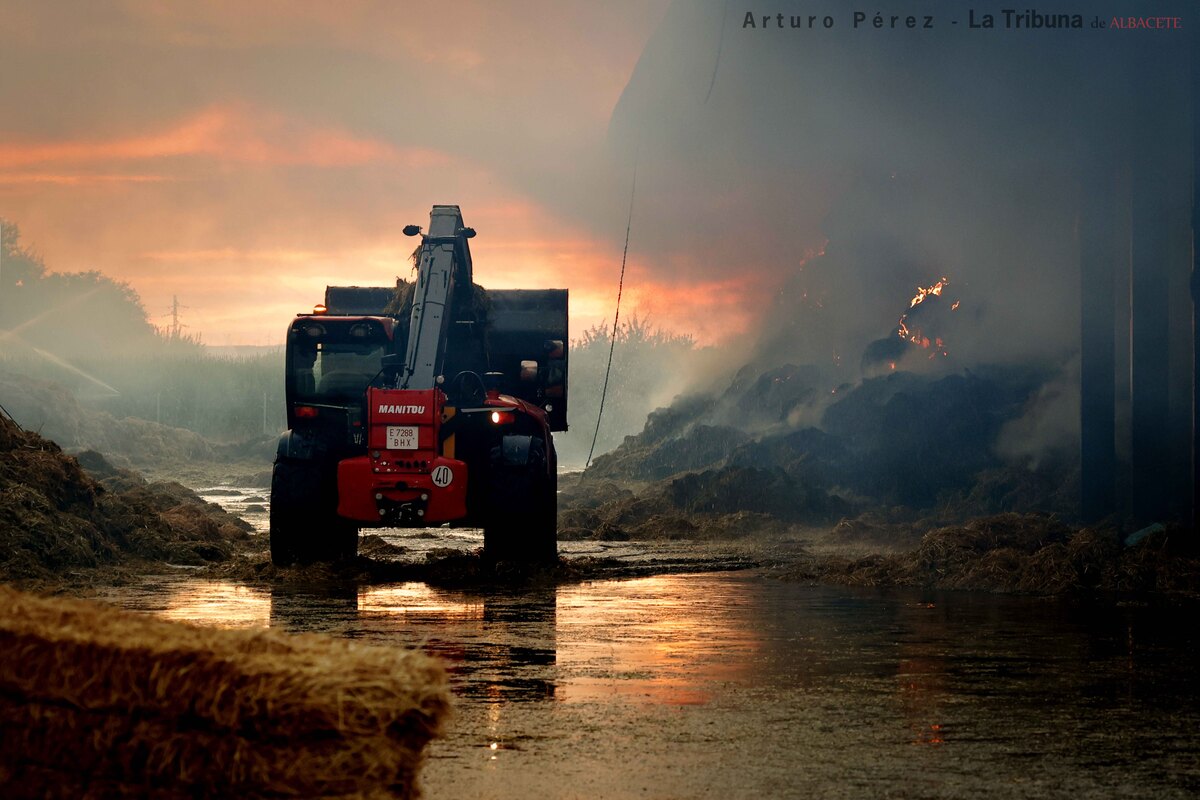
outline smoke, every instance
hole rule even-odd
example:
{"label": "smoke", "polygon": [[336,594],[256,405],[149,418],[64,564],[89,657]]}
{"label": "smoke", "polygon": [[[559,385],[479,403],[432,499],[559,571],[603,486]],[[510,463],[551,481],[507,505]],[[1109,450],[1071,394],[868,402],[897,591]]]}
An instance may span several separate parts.
{"label": "smoke", "polygon": [[[790,363],[815,367],[826,392],[889,369],[946,374],[983,364],[1050,366],[1072,363],[1079,350],[1079,216],[1084,189],[1150,149],[1166,163],[1188,165],[1188,33],[1092,29],[1091,22],[1129,13],[1118,4],[1064,3],[1053,14],[1080,15],[1084,29],[1007,29],[999,9],[991,10],[997,30],[970,29],[967,7],[948,0],[923,4],[914,30],[904,27],[908,9],[883,10],[884,27],[853,26],[853,10],[838,2],[804,2],[730,7],[722,0],[673,4],[646,49],[610,121],[610,144],[615,154],[639,161],[640,248],[698,280],[735,276],[748,301],[762,309],[745,362],[762,371]],[[1026,419],[1006,432],[1004,450],[1014,457],[1061,446],[1077,427],[1063,423],[1078,403],[1077,367],[1043,388]],[[898,336],[898,324],[919,289],[946,277],[947,296],[921,309],[919,341]],[[1172,186],[1173,198],[1186,195],[1186,172]],[[1184,5],[1168,3],[1159,14],[1187,14]],[[900,15],[900,29],[891,29],[891,12]]]}
{"label": "smoke", "polygon": [[1028,402],[1022,415],[1006,424],[999,432],[994,448],[997,454],[1007,461],[1025,466],[1032,470],[1038,470],[1046,459],[1069,463],[1078,451],[1080,431],[1079,359],[1075,358],[1058,374],[1043,385]]}

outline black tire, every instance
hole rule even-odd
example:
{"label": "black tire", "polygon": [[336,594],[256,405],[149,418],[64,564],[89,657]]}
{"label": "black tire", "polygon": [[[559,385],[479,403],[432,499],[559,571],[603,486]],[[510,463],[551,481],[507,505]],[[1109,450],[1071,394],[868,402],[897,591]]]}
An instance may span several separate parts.
{"label": "black tire", "polygon": [[487,515],[484,521],[484,558],[493,561],[511,561],[529,563],[554,563],[557,559],[557,475],[550,473],[543,462],[527,467],[493,466],[488,477]]}
{"label": "black tire", "polygon": [[272,562],[278,566],[350,559],[357,555],[358,528],[355,523],[336,515],[337,492],[335,471],[313,461],[278,459],[273,469],[270,510],[270,546]]}
{"label": "black tire", "polygon": [[529,463],[522,465],[501,464],[497,452],[493,452],[491,468],[486,477],[487,488],[486,513],[484,520],[484,558],[494,561],[521,561],[528,564],[549,564],[558,560],[558,475],[553,468],[554,458],[553,451],[547,453],[544,440],[535,438],[530,441]]}
{"label": "black tire", "polygon": [[484,524],[484,557],[492,561],[511,561],[529,563],[549,563],[557,560],[556,503],[548,480],[534,481],[527,475],[509,474],[495,477],[493,485],[499,499],[492,504]]}

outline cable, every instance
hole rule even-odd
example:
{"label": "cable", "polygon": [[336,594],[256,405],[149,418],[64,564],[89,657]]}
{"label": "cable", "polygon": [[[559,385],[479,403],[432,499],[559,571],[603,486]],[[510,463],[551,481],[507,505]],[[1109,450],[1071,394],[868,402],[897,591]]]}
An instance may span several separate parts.
{"label": "cable", "polygon": [[5,417],[11,421],[19,430],[24,430],[16,420],[7,410],[3,405],[0,405],[0,412]]}
{"label": "cable", "polygon": [[720,31],[717,51],[710,83],[705,98],[704,103],[706,105],[716,82],[723,44],[725,29],[725,24],[728,16],[729,0],[726,0],[723,10],[722,22]]}
{"label": "cable", "polygon": [[613,329],[599,409],[594,434],[586,464],[585,469],[590,465],[598,437],[606,397],[618,328],[620,307],[623,290],[623,284],[630,238],[631,225],[636,191],[637,163],[635,159],[626,234],[621,266]]}

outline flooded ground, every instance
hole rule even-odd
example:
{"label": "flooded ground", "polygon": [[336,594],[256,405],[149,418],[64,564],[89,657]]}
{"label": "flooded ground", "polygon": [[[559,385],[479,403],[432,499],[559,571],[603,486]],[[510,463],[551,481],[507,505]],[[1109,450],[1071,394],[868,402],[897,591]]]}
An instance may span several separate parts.
{"label": "flooded ground", "polygon": [[[953,797],[1191,797],[1200,791],[1200,656],[1195,603],[1128,604],[965,593],[923,593],[801,585],[777,580],[771,568],[814,543],[800,535],[713,542],[561,542],[567,562],[603,559],[620,567],[593,580],[553,586],[457,591],[416,582],[324,585],[216,580],[197,570],[178,570],[104,590],[107,600],[170,618],[223,626],[270,626],[428,649],[445,659],[451,671],[458,707],[446,736],[432,747],[423,782],[430,798]],[[405,561],[420,561],[432,553],[477,551],[483,540],[479,530],[375,531]],[[261,489],[212,485],[196,491],[267,532],[267,493]]]}
{"label": "flooded ground", "polygon": [[266,625],[392,644],[421,646],[443,657],[451,668],[458,705],[447,736],[434,745],[423,777],[428,798],[631,797],[1186,797],[1200,791],[1200,694],[1195,607],[1094,604],[963,593],[924,594],[809,586],[780,582],[757,570],[655,576],[486,593],[443,590],[418,583],[364,585],[310,590],[257,588],[178,573],[112,589],[109,598],[129,608],[215,625]]}

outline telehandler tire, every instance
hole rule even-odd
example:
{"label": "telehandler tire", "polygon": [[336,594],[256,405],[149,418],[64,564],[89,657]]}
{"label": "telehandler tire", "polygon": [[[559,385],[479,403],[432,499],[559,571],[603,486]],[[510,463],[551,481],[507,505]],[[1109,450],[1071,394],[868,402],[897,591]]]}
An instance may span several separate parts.
{"label": "telehandler tire", "polygon": [[484,521],[484,557],[491,561],[508,561],[545,564],[557,562],[557,474],[548,474],[544,459],[540,462],[522,467],[493,465],[488,478],[487,514]]}
{"label": "telehandler tire", "polygon": [[270,541],[271,561],[278,566],[305,565],[320,561],[335,561],[352,559],[357,555],[358,529],[356,524],[337,515],[336,510],[337,496],[335,472],[316,462],[282,458],[277,460],[273,469],[270,510]]}

